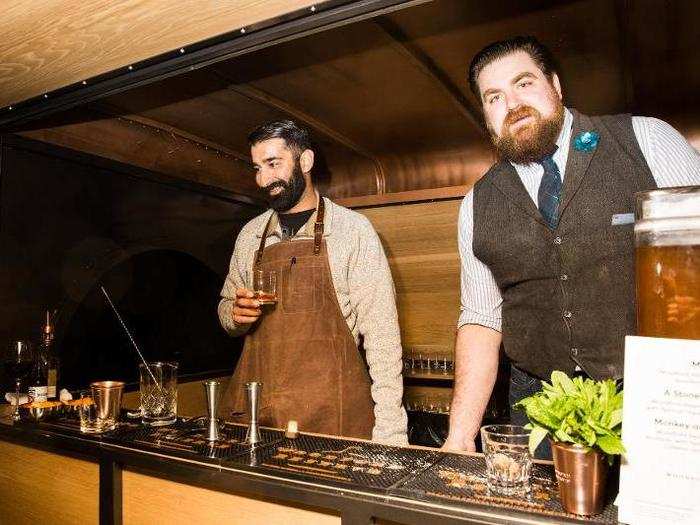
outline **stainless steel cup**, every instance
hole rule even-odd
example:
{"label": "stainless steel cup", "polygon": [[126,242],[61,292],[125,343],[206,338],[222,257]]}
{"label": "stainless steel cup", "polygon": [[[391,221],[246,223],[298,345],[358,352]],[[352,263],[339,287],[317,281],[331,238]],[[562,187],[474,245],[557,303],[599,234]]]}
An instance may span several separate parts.
{"label": "stainless steel cup", "polygon": [[124,383],[117,381],[98,381],[90,384],[92,396],[97,412],[97,427],[101,432],[112,430],[115,428],[120,413]]}
{"label": "stainless steel cup", "polygon": [[219,422],[217,417],[219,398],[219,392],[220,382],[213,380],[203,381],[207,406],[207,418],[205,439],[208,441],[217,441],[219,438]]}
{"label": "stainless steel cup", "polygon": [[260,394],[262,387],[262,383],[258,382],[249,382],[245,384],[247,400],[247,413],[249,421],[249,426],[246,437],[246,443],[253,445],[259,443],[261,440],[258,424],[258,412],[259,408]]}

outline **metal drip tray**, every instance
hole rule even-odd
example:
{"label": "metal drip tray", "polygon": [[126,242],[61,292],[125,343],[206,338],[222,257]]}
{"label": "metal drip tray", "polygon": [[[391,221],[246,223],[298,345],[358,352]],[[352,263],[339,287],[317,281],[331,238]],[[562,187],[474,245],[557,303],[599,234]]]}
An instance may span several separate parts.
{"label": "metal drip tray", "polygon": [[284,439],[278,443],[262,448],[256,448],[249,457],[237,456],[224,463],[234,466],[253,466],[270,470],[280,474],[310,478],[335,484],[352,485],[358,488],[366,488],[386,490],[398,485],[404,480],[427,468],[440,458],[435,452],[394,447],[365,442],[345,440],[300,434],[298,439]]}
{"label": "metal drip tray", "polygon": [[[84,439],[92,439],[107,444],[116,444],[136,449],[156,451],[175,456],[217,463],[224,459],[251,452],[251,446],[245,443],[247,426],[227,423],[220,429],[220,439],[213,443],[205,441],[205,430],[201,420],[189,420],[181,419],[170,425],[158,427],[148,427],[136,421],[121,421],[115,430],[100,434],[81,434],[77,417],[65,416],[39,424],[43,427],[66,431],[79,435]],[[262,443],[257,446],[265,446],[279,441],[284,436],[282,432],[270,429],[261,429]]]}
{"label": "metal drip tray", "polygon": [[[142,448],[166,452],[173,455],[190,457],[194,456],[203,460],[214,460],[219,461],[249,452],[252,448],[245,441],[247,427],[242,425],[226,424],[220,431],[220,439],[215,442],[208,442],[205,438],[205,430],[200,422],[178,420],[175,424],[161,427],[148,427],[135,423],[126,423],[121,425],[114,431],[104,435],[104,441]],[[262,429],[263,446],[279,441],[283,434],[277,430]]]}
{"label": "metal drip tray", "polygon": [[589,523],[617,524],[617,510],[610,500],[602,513],[588,518],[568,513],[562,508],[553,466],[544,464],[533,463],[530,494],[526,496],[502,496],[491,493],[486,485],[486,469],[483,457],[477,456],[450,455],[444,454],[442,460],[411,479],[406,480],[398,489],[392,492],[398,495],[404,494],[410,497],[442,502],[479,504],[529,512],[545,516],[560,517],[578,520]]}

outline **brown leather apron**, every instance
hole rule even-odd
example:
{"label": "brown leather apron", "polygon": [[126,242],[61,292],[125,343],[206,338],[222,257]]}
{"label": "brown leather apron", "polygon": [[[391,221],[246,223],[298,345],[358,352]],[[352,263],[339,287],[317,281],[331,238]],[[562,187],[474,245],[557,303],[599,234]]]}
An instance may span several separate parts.
{"label": "brown leather apron", "polygon": [[234,412],[245,412],[244,384],[249,381],[259,381],[263,383],[259,417],[261,425],[284,428],[289,420],[296,420],[301,431],[365,438],[370,438],[374,423],[373,404],[370,391],[371,383],[366,366],[339,307],[330,271],[326,243],[323,237],[324,198],[320,198],[313,240],[284,240],[264,248],[272,216],[265,227],[255,262],[257,268],[277,270],[278,302],[273,306],[264,306],[261,318],[248,334],[241,357],[231,380],[223,406],[231,406]]}

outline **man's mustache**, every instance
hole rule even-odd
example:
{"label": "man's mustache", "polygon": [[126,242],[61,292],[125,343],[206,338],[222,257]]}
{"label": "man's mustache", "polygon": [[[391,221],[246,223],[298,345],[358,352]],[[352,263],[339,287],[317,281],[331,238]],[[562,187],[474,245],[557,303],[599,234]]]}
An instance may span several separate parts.
{"label": "man's mustache", "polygon": [[537,119],[540,116],[538,111],[530,106],[520,106],[508,112],[504,120],[504,125],[509,126],[515,123],[521,119],[529,116],[533,117]]}
{"label": "man's mustache", "polygon": [[275,181],[266,186],[262,188],[263,192],[270,194],[271,191],[276,188],[282,188],[283,190],[288,188],[288,185],[283,181]]}

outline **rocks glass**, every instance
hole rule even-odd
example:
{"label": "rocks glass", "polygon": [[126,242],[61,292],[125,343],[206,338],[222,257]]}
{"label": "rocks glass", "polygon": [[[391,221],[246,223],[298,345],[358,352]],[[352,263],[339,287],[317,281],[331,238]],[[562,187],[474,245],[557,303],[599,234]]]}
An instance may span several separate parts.
{"label": "rocks glass", "polygon": [[528,445],[529,437],[529,431],[522,426],[516,425],[488,425],[481,428],[482,446],[486,463],[488,488],[495,493],[503,495],[523,495],[529,492],[532,460]]}
{"label": "rocks glass", "polygon": [[277,303],[277,274],[275,270],[265,270],[256,268],[254,271],[254,293],[255,297],[262,305],[271,305]]}

